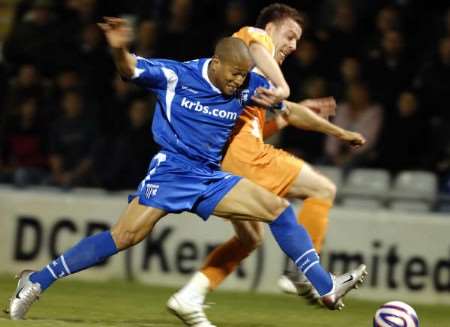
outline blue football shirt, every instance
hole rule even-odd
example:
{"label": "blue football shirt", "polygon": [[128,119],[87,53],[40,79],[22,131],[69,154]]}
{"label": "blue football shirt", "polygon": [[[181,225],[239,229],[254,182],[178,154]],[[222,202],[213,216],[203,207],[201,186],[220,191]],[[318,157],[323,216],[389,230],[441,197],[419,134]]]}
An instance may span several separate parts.
{"label": "blue football shirt", "polygon": [[137,57],[137,62],[134,75],[132,79],[135,83],[155,93],[157,97],[157,102],[152,125],[152,131],[154,139],[163,150],[180,154],[190,159],[219,167],[222,156],[222,152],[238,117],[245,106],[251,101],[251,97],[258,87],[269,87],[268,81],[263,77],[255,73],[250,73],[244,86],[233,96],[226,96],[217,89],[208,78],[207,71],[208,65],[211,59],[199,59],[187,62],[182,62],[160,59],[148,59]]}

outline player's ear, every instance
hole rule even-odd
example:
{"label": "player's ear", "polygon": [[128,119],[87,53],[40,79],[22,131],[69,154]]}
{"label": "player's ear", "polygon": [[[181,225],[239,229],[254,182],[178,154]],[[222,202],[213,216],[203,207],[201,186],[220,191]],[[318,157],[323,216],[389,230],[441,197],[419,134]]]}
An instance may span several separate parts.
{"label": "player's ear", "polygon": [[270,35],[275,28],[276,27],[274,22],[270,22],[268,23],[267,23],[264,29],[266,30],[269,35]]}
{"label": "player's ear", "polygon": [[212,69],[214,70],[218,70],[216,69],[218,68],[220,64],[220,60],[218,56],[216,55],[214,55],[211,60]]}

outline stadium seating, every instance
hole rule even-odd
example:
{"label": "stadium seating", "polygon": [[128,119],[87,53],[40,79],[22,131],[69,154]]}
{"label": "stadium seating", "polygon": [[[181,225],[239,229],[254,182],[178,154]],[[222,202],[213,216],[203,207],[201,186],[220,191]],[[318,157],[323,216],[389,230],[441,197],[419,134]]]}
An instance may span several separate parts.
{"label": "stadium seating", "polygon": [[414,212],[429,212],[431,209],[431,205],[421,201],[401,200],[395,200],[391,201],[390,206],[389,206],[391,210],[399,211]]}
{"label": "stadium seating", "polygon": [[391,199],[390,207],[395,210],[418,211],[428,211],[432,209],[437,199],[437,178],[434,173],[423,171],[402,171],[394,178],[393,188],[391,192]]}
{"label": "stadium seating", "polygon": [[360,198],[349,196],[350,197],[345,197],[339,204],[345,207],[349,207],[359,209],[363,209],[376,210],[383,209],[384,207],[383,203],[379,199],[365,198]]}
{"label": "stadium seating", "polygon": [[379,169],[354,169],[349,173],[341,190],[341,195],[343,199],[342,203],[346,205],[354,204],[360,206],[365,203],[369,208],[378,207],[382,207],[384,203],[388,198],[390,187],[390,176],[387,171]]}

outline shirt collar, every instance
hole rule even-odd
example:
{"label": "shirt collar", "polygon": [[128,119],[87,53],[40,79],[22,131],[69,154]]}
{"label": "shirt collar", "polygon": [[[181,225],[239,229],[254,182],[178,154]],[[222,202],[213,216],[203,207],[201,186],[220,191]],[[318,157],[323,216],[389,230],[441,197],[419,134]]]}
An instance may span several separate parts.
{"label": "shirt collar", "polygon": [[208,68],[210,61],[211,63],[211,58],[205,60],[202,68],[202,76],[208,83],[213,90],[218,93],[222,93],[210,80],[208,76]]}

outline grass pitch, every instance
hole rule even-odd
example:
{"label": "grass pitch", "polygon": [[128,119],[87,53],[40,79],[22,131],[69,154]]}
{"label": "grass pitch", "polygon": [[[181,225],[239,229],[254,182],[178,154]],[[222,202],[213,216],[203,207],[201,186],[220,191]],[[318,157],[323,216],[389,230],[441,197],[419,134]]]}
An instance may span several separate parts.
{"label": "grass pitch", "polygon": [[[101,326],[168,327],[183,326],[178,320],[166,311],[165,302],[174,290],[170,288],[152,287],[140,284],[119,281],[96,283],[65,280],[57,283],[33,306],[26,321],[12,322],[4,312],[0,317],[0,326],[24,326],[73,327]],[[206,312],[211,321],[221,327],[284,327],[293,326],[318,327],[322,326],[345,327],[371,326],[372,317],[380,303],[347,300],[345,309],[341,312],[332,312],[308,306],[300,299],[294,296],[282,295],[267,295],[247,293],[223,292],[218,291],[209,296],[207,301],[216,303]],[[419,316],[421,327],[450,327],[450,306],[426,306],[413,304]],[[0,303],[5,303],[14,290],[15,283],[10,276],[0,276]]]}

